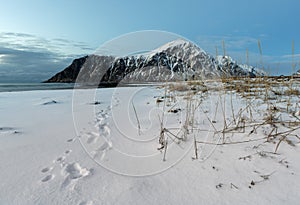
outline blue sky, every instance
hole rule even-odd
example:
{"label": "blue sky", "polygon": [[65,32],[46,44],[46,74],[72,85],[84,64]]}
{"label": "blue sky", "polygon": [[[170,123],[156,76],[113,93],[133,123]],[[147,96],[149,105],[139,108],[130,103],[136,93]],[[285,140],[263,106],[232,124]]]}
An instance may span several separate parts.
{"label": "blue sky", "polygon": [[168,0],[161,1],[155,0],[148,1],[124,0],[113,1],[91,0],[26,0],[0,0],[0,82],[17,81],[31,81],[38,82],[48,78],[53,74],[67,66],[76,57],[93,53],[95,49],[107,41],[129,32],[144,30],[161,30],[175,33],[192,41],[211,54],[215,55],[217,45],[219,53],[222,53],[222,40],[224,40],[227,53],[240,62],[246,62],[246,49],[249,49],[249,62],[253,65],[259,64],[259,50],[257,44],[259,38],[262,46],[264,66],[273,74],[288,74],[292,72],[291,64],[292,60],[292,41],[296,42],[294,59],[295,63],[300,64],[300,30],[299,26],[300,20],[298,16],[300,5],[300,1],[296,0],[204,0],[188,0],[184,1]]}

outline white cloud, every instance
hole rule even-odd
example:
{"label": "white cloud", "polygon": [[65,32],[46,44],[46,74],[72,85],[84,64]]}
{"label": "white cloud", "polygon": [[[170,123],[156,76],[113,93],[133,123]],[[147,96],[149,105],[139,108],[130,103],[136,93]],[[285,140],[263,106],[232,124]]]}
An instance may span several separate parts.
{"label": "white cloud", "polygon": [[6,55],[4,54],[0,54],[0,64],[4,64],[5,63],[5,59]]}
{"label": "white cloud", "polygon": [[21,51],[28,51],[41,52],[46,51],[56,53],[62,56],[66,56],[83,55],[93,52],[94,48],[90,47],[90,46],[83,42],[77,42],[66,39],[62,39],[58,38],[54,39],[48,39],[33,35],[29,34],[20,33],[16,33],[2,32],[0,35],[0,46]]}
{"label": "white cloud", "polygon": [[286,55],[282,55],[281,58],[284,59],[291,61],[294,59],[296,61],[300,61],[300,54],[296,54],[292,55],[293,54],[290,54]]}
{"label": "white cloud", "polygon": [[0,74],[0,82],[16,81],[16,79],[29,82],[30,81],[35,82],[39,82],[47,79],[70,64],[73,59],[93,52],[92,48],[82,42],[76,42],[64,39],[47,39],[28,34],[20,33],[0,33]]}
{"label": "white cloud", "polygon": [[252,37],[244,36],[198,36],[196,39],[196,43],[201,47],[209,51],[215,51],[216,47],[218,47],[218,49],[222,48],[222,44],[223,40],[225,44],[225,49],[230,51],[231,50],[242,50],[246,51],[246,48],[254,45],[255,43],[257,46],[258,39]]}

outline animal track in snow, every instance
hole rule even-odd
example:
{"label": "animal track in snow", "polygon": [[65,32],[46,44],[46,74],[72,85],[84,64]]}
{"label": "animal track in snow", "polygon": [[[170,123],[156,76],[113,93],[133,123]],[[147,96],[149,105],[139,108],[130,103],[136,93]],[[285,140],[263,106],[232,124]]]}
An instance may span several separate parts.
{"label": "animal track in snow", "polygon": [[120,99],[116,97],[112,99],[112,105],[115,107],[119,105],[120,103]]}
{"label": "animal track in snow", "polygon": [[95,143],[99,137],[99,134],[94,132],[89,133],[87,135],[88,137],[87,142],[88,144]]}
{"label": "animal track in snow", "polygon": [[66,149],[65,154],[69,154],[73,151],[71,150],[67,150]]}
{"label": "animal track in snow", "polygon": [[51,174],[49,175],[48,175],[41,180],[42,182],[46,182],[53,179],[55,177],[53,176],[55,175]]}
{"label": "animal track in snow", "polygon": [[50,180],[54,178],[55,175],[52,173],[50,172],[55,168],[56,168],[59,163],[60,167],[60,168],[64,168],[67,164],[65,161],[67,155],[68,155],[73,151],[71,150],[66,150],[63,155],[60,156],[52,161],[52,165],[54,166],[49,166],[45,167],[42,169],[40,171],[45,174],[48,173],[49,173],[49,174],[40,180],[43,182],[45,182]]}
{"label": "animal track in snow", "polygon": [[62,157],[58,157],[56,160],[56,162],[63,162],[65,160],[65,156],[60,156]]}
{"label": "animal track in snow", "polygon": [[85,177],[90,175],[91,173],[91,171],[86,168],[81,167],[79,163],[75,162],[74,163],[68,164],[66,165],[62,171],[62,174],[65,178],[64,182],[62,183],[61,188],[63,188],[67,187],[72,184],[73,184],[72,188],[70,189],[73,189],[75,185],[74,183],[78,180]]}
{"label": "animal track in snow", "polygon": [[101,136],[104,140],[105,140],[99,148],[91,152],[91,153],[93,156],[93,158],[98,158],[96,157],[101,156],[101,160],[103,160],[104,156],[105,156],[106,152],[112,148],[112,142],[110,138],[110,134],[111,130],[109,126],[109,121],[108,123],[109,115],[106,113],[112,108],[109,106],[106,111],[100,110],[102,111],[98,113],[96,117],[95,123],[95,127],[97,128],[99,134],[96,135],[99,137]]}
{"label": "animal track in snow", "polygon": [[101,125],[99,125],[98,129],[100,133],[106,137],[109,135],[110,135],[110,131],[111,131],[107,123]]}
{"label": "animal track in snow", "polygon": [[68,139],[67,142],[71,142],[75,141],[75,138],[70,138],[72,139]]}
{"label": "animal track in snow", "polygon": [[69,164],[65,167],[64,171],[70,178],[71,179],[76,179],[87,176],[90,174],[90,171],[85,168],[82,168],[79,163],[75,162],[76,163]]}
{"label": "animal track in snow", "polygon": [[45,173],[52,170],[54,168],[52,167],[46,167],[42,169],[41,172],[44,173]]}
{"label": "animal track in snow", "polygon": [[112,148],[112,143],[110,142],[104,142],[99,148],[92,152],[90,153],[92,154],[94,159],[100,156],[100,160],[103,160],[106,154],[106,152]]}

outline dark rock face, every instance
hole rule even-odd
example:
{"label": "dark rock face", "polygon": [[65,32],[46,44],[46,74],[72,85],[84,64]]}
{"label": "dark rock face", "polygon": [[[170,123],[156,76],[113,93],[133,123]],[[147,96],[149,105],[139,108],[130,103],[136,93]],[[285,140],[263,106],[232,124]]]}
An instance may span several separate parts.
{"label": "dark rock face", "polygon": [[264,76],[265,74],[266,73],[259,69],[256,69],[255,67],[243,64],[239,64],[230,57],[228,56],[217,56],[217,58],[216,62],[218,66],[218,68],[222,74],[223,77],[243,77],[247,76],[252,78],[258,76]]}
{"label": "dark rock face", "polygon": [[62,71],[58,73],[46,81],[44,82],[47,83],[57,82],[64,83],[74,83],[78,75],[81,68],[84,64],[88,56],[86,56],[73,60],[73,62],[69,66]]}
{"label": "dark rock face", "polygon": [[196,79],[215,78],[234,76],[247,76],[254,77],[259,74],[254,67],[248,67],[244,65],[239,65],[229,57],[218,58],[217,60],[198,47],[191,43],[183,40],[177,40],[164,45],[148,54],[121,57],[92,55],[74,60],[71,65],[61,72],[50,78],[47,82],[75,82],[83,84],[96,85],[115,85],[121,82],[126,83],[164,82],[169,81],[196,80]]}
{"label": "dark rock face", "polygon": [[170,81],[175,80],[186,80],[184,76],[189,74],[192,75],[194,71],[187,62],[185,62],[180,58],[170,55],[165,52],[160,52],[150,56],[132,56],[121,58],[116,58],[108,68],[100,82],[117,83],[121,82],[128,83],[156,82]]}

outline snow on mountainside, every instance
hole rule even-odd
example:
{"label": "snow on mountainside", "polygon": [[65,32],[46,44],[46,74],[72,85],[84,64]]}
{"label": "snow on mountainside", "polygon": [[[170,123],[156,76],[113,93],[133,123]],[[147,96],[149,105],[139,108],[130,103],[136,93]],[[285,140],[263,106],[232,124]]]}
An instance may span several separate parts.
{"label": "snow on mountainside", "polygon": [[252,77],[261,76],[265,76],[266,74],[265,72],[252,66],[244,64],[239,64],[229,56],[217,56],[216,59],[218,66],[226,76],[230,77],[231,76],[248,76]]}
{"label": "snow on mountainside", "polygon": [[[214,58],[199,47],[188,41],[181,39],[177,39],[166,44],[148,53],[136,55],[118,57],[114,56],[107,56],[91,55],[86,58],[80,66],[79,76],[74,76],[74,72],[70,71],[70,65],[68,68],[52,77],[46,82],[76,82],[74,81],[95,84],[117,84],[121,82],[130,83],[157,82],[173,81],[202,79],[207,78],[217,78],[225,76],[227,77],[248,76],[253,77],[265,74],[252,66],[240,65],[227,56]],[[68,73],[70,72],[71,77]]]}

